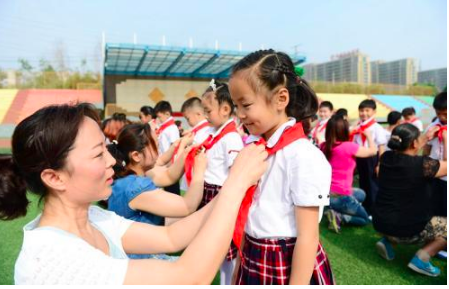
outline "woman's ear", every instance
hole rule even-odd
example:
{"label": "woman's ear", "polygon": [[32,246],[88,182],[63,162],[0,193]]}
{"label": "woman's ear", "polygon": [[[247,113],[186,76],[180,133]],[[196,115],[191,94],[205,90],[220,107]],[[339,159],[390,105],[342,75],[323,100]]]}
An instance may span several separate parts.
{"label": "woman's ear", "polygon": [[42,182],[49,188],[56,191],[61,191],[65,190],[66,186],[65,182],[63,181],[66,179],[63,175],[63,173],[61,173],[52,169],[46,169],[42,171],[40,177],[41,175]]}
{"label": "woman's ear", "polygon": [[285,109],[287,106],[289,102],[289,98],[290,98],[288,90],[284,87],[278,91],[275,99],[276,101],[276,105],[279,110],[285,111]]}
{"label": "woman's ear", "polygon": [[133,151],[132,153],[131,151],[130,158],[133,161],[131,162],[138,163],[140,162],[142,158],[141,159],[141,154],[137,151]]}

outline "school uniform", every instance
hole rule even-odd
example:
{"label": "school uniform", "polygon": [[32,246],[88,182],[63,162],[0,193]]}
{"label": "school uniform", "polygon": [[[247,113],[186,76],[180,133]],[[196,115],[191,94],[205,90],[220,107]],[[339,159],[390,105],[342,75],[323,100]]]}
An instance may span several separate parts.
{"label": "school uniform", "polygon": [[[161,124],[157,130],[159,154],[162,154],[169,150],[170,146],[176,141],[180,138],[178,128],[175,123],[173,117],[169,117],[165,122]],[[180,195],[180,189],[179,182],[177,182],[170,186],[164,188],[164,190],[175,194]]]}
{"label": "school uniform", "polygon": [[[207,120],[203,120],[196,125],[192,128],[192,132],[194,133],[193,145],[198,145],[204,142],[208,137],[213,129],[209,124]],[[186,180],[185,175],[185,173],[181,179],[181,183],[180,186],[181,190],[186,191],[188,190],[187,180]]]}
{"label": "school uniform", "polygon": [[[375,156],[367,158],[356,158],[357,168],[359,175],[359,187],[365,191],[366,195],[365,201],[361,203],[370,216],[374,204],[378,189],[378,179],[375,170],[379,162],[379,153]],[[351,132],[352,141],[360,145],[360,146],[369,147],[368,142],[363,134],[363,130],[370,132],[376,146],[386,145],[387,141],[387,137],[384,128],[375,121],[374,117],[362,122],[360,122],[355,130]]]}
{"label": "school uniform", "polygon": [[[245,234],[241,262],[238,272],[236,283],[241,285],[246,284],[289,284],[293,253],[297,235],[298,235],[295,216],[295,207],[317,207],[329,205],[329,196],[331,180],[331,168],[323,153],[305,137],[292,141],[291,143],[268,156],[268,168],[260,180],[255,190],[249,210],[244,230]],[[334,283],[332,272],[326,254],[319,244],[311,284],[330,284]],[[275,147],[285,130],[295,125],[295,119],[291,119],[279,127],[266,143],[268,149]],[[248,138],[247,143],[257,142],[261,137],[252,135]]]}
{"label": "school uniform", "polygon": [[[432,187],[433,201],[432,200],[433,205],[434,215],[439,216],[447,216],[447,175],[439,178],[434,179]],[[444,156],[444,145],[442,141],[437,136],[431,140],[427,144],[431,146],[431,149],[429,157],[433,159],[439,160],[443,160]],[[439,118],[429,125],[428,129],[434,126],[446,126],[441,123]]]}
{"label": "school uniform", "polygon": [[311,138],[314,143],[314,144],[318,145],[324,142],[325,142],[325,135],[327,124],[329,120],[330,119],[326,119],[318,122],[316,126],[312,129],[311,134]]}
{"label": "school uniform", "polygon": [[405,123],[409,123],[413,125],[418,128],[420,132],[423,132],[424,128],[423,129],[423,124],[421,120],[415,117],[415,118],[412,119],[408,121],[405,121]]}
{"label": "school uniform", "polygon": [[[204,178],[205,180],[203,196],[198,210],[208,204],[219,192],[229,174],[229,170],[238,154],[243,147],[243,142],[240,135],[237,132],[235,123],[233,119],[230,119],[219,128],[211,130],[206,141],[204,142],[213,143],[213,146],[207,145],[206,155],[208,160],[207,166]],[[232,243],[220,270],[221,282],[222,285],[230,285],[238,251],[236,246]]]}

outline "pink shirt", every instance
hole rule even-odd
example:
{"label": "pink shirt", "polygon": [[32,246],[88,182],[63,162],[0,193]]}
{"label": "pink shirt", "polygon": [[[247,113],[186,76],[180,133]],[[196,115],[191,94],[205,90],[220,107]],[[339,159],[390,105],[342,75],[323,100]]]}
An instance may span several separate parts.
{"label": "pink shirt", "polygon": [[[336,193],[342,195],[351,195],[352,193],[353,174],[356,166],[355,154],[356,154],[359,148],[358,144],[348,141],[336,145],[332,150],[331,158],[329,162],[332,168],[331,192]],[[325,148],[324,142],[320,147],[324,153]]]}

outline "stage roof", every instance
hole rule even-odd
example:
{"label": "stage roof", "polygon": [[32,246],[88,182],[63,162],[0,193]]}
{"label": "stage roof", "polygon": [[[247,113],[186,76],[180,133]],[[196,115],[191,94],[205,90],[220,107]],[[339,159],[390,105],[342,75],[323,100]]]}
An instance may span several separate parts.
{"label": "stage roof", "polygon": [[[104,72],[105,76],[112,75],[151,76],[175,78],[215,78],[217,79],[229,77],[232,66],[250,52],[223,50],[206,49],[179,47],[129,44],[116,44],[108,43],[105,47],[105,51]],[[302,56],[291,56],[295,65],[305,62],[306,58]]]}

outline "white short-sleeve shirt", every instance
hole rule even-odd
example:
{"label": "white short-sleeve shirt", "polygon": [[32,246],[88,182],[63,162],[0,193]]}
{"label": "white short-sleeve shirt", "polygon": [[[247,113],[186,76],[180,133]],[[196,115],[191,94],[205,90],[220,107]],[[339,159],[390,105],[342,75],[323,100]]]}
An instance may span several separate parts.
{"label": "white short-sleeve shirt", "polygon": [[[195,145],[202,144],[208,137],[213,129],[209,126],[207,126],[197,131],[194,136],[193,145]],[[187,181],[184,173],[182,179],[181,177],[180,189],[186,191],[188,188]],[[192,130],[208,122],[207,120],[203,120],[193,127]]]}
{"label": "white short-sleeve shirt", "polygon": [[[302,138],[293,142],[268,158],[268,168],[260,180],[254,195],[253,202],[249,211],[245,232],[255,238],[272,238],[293,237],[297,236],[295,213],[295,207],[321,207],[329,205],[329,196],[331,180],[331,167],[323,153],[306,138]],[[267,147],[273,147],[278,141],[285,129],[297,123],[291,118],[287,123],[283,124],[270,138],[267,143]],[[252,143],[260,138],[256,136],[250,136],[246,143]]]}
{"label": "white short-sleeve shirt", "polygon": [[424,132],[422,131],[424,130],[422,121],[419,119],[417,119],[414,121],[410,123],[412,124],[418,128],[420,132]]}
{"label": "white short-sleeve shirt", "polygon": [[[176,125],[174,124],[173,124],[164,129],[159,135],[158,138],[159,149],[159,153],[162,154],[166,152],[174,142],[180,138],[179,131]],[[161,124],[161,126],[171,120],[173,120],[173,117],[169,117],[165,122]]]}
{"label": "white short-sleeve shirt", "polygon": [[[228,176],[229,170],[238,154],[244,145],[241,136],[236,132],[231,132],[222,137],[217,143],[206,152],[207,158],[208,159],[207,168],[205,174],[205,182],[213,185],[222,186],[227,178]],[[215,138],[224,128],[228,124],[235,120],[230,119],[218,129],[211,132]]]}
{"label": "white short-sleeve shirt", "polygon": [[[436,137],[431,140],[427,144],[431,146],[431,149],[429,157],[433,159],[439,160],[443,160],[444,156],[444,146],[443,142],[440,142],[437,137]],[[434,126],[439,124],[442,125],[442,124],[439,119],[438,119],[433,122],[427,127],[426,131],[427,133],[428,129]],[[440,177],[441,180],[447,181],[447,176],[442,176],[444,177]]]}
{"label": "white short-sleeve shirt", "polygon": [[88,212],[89,221],[104,235],[109,245],[110,255],[106,255],[101,251],[95,248],[79,237],[70,233],[54,227],[38,227],[41,215],[23,227],[24,233],[24,238],[21,250],[15,265],[15,284],[26,285],[48,285],[52,284],[63,285],[77,284],[81,285],[102,284],[111,284],[118,285],[124,283],[129,261],[121,241],[122,237],[133,222],[108,211],[92,205]]}
{"label": "white short-sleeve shirt", "polygon": [[[375,144],[378,146],[387,144],[387,139],[384,128],[376,122],[368,128],[366,130],[370,132],[373,138]],[[358,134],[354,136],[354,140],[353,141],[361,146],[369,147],[369,143],[366,140],[364,144],[363,143],[362,138],[360,134]],[[362,123],[363,126],[372,120],[372,118],[370,118]]]}
{"label": "white short-sleeve shirt", "polygon": [[[329,119],[327,119],[319,121],[318,125],[313,128],[310,134],[313,137],[316,133],[316,138],[317,138],[319,142],[318,144],[325,142],[325,136],[326,130],[325,126],[326,126]],[[313,141],[315,141],[314,138]]]}

